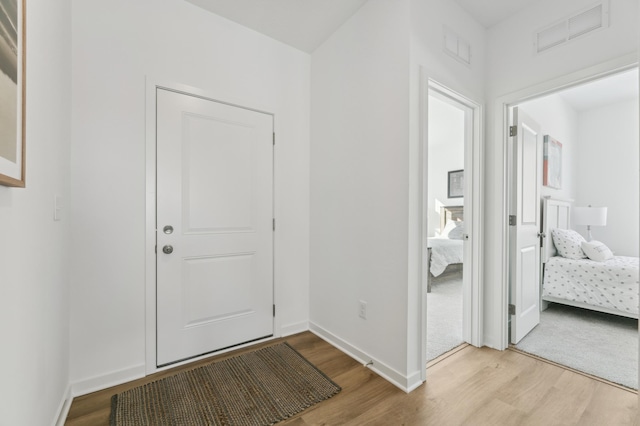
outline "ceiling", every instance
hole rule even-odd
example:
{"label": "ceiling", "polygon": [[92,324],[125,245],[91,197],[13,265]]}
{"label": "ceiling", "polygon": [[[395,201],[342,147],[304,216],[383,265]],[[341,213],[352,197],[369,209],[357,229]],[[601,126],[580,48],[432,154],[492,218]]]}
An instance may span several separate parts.
{"label": "ceiling", "polygon": [[464,9],[478,22],[486,28],[488,28],[525,9],[532,4],[540,0],[454,0]]}
{"label": "ceiling", "polygon": [[[184,0],[190,3],[310,54],[320,45],[361,7],[368,0]],[[638,98],[638,70],[630,73],[625,73],[606,79],[567,90],[560,95],[579,111],[626,99]],[[482,25],[488,28],[527,8],[540,0],[454,0]]]}
{"label": "ceiling", "polygon": [[573,107],[578,112],[611,104],[628,100],[638,99],[639,95],[639,77],[638,68],[631,70],[562,91],[558,94]]}
{"label": "ceiling", "polygon": [[[308,53],[312,53],[322,43],[362,6],[368,0],[185,0],[190,3]],[[481,24],[487,28],[524,9],[538,0],[454,0]]]}
{"label": "ceiling", "polygon": [[188,2],[289,45],[306,52],[311,53],[321,44],[363,5],[368,0],[186,0]]}

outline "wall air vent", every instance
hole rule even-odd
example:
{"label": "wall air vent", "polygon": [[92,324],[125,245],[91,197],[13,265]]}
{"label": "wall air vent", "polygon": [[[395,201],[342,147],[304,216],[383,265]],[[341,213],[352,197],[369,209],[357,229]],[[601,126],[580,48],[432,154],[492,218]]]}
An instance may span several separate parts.
{"label": "wall air vent", "polygon": [[469,42],[463,39],[454,32],[445,26],[443,30],[444,37],[443,42],[444,43],[443,48],[444,52],[455,59],[467,65],[471,65],[471,47]]}
{"label": "wall air vent", "polygon": [[609,23],[609,10],[608,1],[603,1],[580,11],[570,16],[545,27],[537,31],[534,35],[534,49],[535,53],[540,53],[594,31],[607,28]]}

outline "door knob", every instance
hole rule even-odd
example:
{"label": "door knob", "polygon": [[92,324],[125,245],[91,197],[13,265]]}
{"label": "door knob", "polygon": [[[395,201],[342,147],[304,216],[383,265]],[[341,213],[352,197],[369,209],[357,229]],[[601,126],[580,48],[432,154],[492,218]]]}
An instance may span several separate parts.
{"label": "door knob", "polygon": [[170,245],[165,245],[162,250],[166,254],[171,254],[173,251],[173,247]]}

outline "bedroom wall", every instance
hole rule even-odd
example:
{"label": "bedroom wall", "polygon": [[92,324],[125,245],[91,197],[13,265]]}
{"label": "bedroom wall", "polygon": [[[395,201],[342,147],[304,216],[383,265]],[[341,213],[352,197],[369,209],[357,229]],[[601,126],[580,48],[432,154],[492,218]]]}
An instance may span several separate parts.
{"label": "bedroom wall", "polygon": [[534,31],[591,4],[592,0],[570,0],[559,2],[552,0],[541,0],[511,18],[496,25],[488,30],[487,39],[488,52],[487,57],[487,129],[485,175],[486,202],[485,219],[485,261],[484,278],[485,312],[484,329],[485,343],[490,347],[503,348],[506,343],[502,338],[501,331],[506,302],[503,298],[503,272],[505,268],[504,221],[503,191],[505,187],[503,162],[504,158],[504,147],[502,115],[502,106],[498,104],[498,99],[509,94],[630,54],[638,54],[638,2],[634,0],[610,0],[610,28],[582,37],[538,55],[533,55],[531,39]]}
{"label": "bedroom wall", "polygon": [[428,236],[433,237],[440,232],[441,215],[440,206],[464,205],[464,198],[448,198],[448,172],[451,171],[464,169],[464,155],[465,115],[464,111],[433,96],[429,96],[428,137],[429,142],[428,153],[428,187]]}
{"label": "bedroom wall", "polygon": [[[312,124],[311,129],[311,328],[359,358],[374,359],[374,367],[398,382],[407,382],[407,258],[409,98],[409,0],[370,0],[312,54],[311,83]],[[367,302],[367,320],[358,317],[360,300]]]}
{"label": "bedroom wall", "polygon": [[197,87],[218,99],[275,113],[277,139],[275,165],[275,214],[279,222],[275,238],[275,299],[278,306],[276,335],[304,330],[308,327],[309,242],[309,95],[310,56],[181,0],[98,1],[94,0],[73,0],[73,125],[71,171],[73,201],[71,207],[72,232],[71,301],[71,377],[75,392],[83,393],[113,382],[124,381],[145,373],[145,77]]}
{"label": "bedroom wall", "polygon": [[[638,100],[636,99],[592,109],[581,112],[578,121],[580,147],[578,152],[577,171],[578,188],[575,205],[580,206],[594,205],[608,207],[607,227],[592,227],[593,238],[603,242],[617,255],[638,257],[640,236],[639,221],[640,168],[639,159],[639,115]],[[575,226],[574,229],[586,236],[586,226]]]}
{"label": "bedroom wall", "polygon": [[562,144],[562,163],[561,188],[557,189],[542,185],[542,164],[539,172],[541,189],[541,197],[548,196],[556,199],[569,200],[575,199],[577,195],[577,187],[581,180],[576,178],[577,167],[579,163],[578,152],[582,146],[582,141],[578,134],[578,114],[571,105],[564,100],[560,95],[556,94],[519,104],[519,107],[541,126],[543,135],[549,135]]}
{"label": "bedroom wall", "polygon": [[[69,273],[69,163],[71,123],[71,83],[70,76],[71,54],[71,0],[28,0],[27,5],[27,24],[26,173],[26,189],[0,187],[0,333],[3,349],[0,356],[0,412],[2,425],[54,425],[68,394],[69,351]],[[53,202],[55,194],[62,197],[61,221],[53,221]]]}

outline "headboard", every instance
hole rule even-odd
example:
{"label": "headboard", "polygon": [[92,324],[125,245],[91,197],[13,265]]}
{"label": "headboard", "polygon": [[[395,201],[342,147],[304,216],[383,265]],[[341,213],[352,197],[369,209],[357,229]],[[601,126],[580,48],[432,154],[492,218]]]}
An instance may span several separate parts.
{"label": "headboard", "polygon": [[440,213],[440,230],[443,230],[447,222],[452,220],[455,221],[464,221],[464,206],[441,206]]}
{"label": "headboard", "polygon": [[570,229],[570,215],[571,203],[568,201],[545,198],[543,203],[542,226],[542,231],[545,236],[543,244],[542,257],[542,262],[544,263],[551,257],[555,256],[557,252],[552,240],[551,230],[555,228],[566,229]]}

